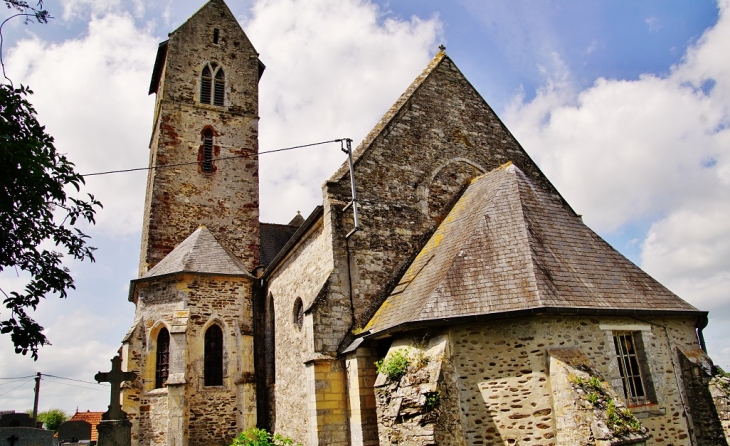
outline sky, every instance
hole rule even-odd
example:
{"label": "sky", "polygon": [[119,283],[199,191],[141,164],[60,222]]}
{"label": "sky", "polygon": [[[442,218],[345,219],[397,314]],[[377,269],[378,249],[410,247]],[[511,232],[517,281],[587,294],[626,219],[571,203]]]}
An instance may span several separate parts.
{"label": "sky", "polygon": [[[449,55],[586,223],[627,257],[680,296],[711,316],[704,333],[710,355],[725,370],[730,365],[730,256],[730,60],[726,48],[730,38],[730,0],[600,0],[589,2],[581,0],[391,0],[229,0],[229,5],[267,66],[260,84],[260,151],[347,137],[359,142],[444,44]],[[54,18],[47,25],[27,24],[16,18],[3,27],[5,73],[16,84],[30,85],[38,117],[81,174],[147,166],[154,97],[147,95],[157,44],[201,6],[203,0],[47,0],[45,6]],[[52,345],[41,348],[38,361],[14,353],[8,336],[0,336],[0,410],[28,410],[33,404],[33,374],[43,372],[39,409],[106,411],[109,387],[92,383],[96,371],[106,371],[133,319],[134,305],[127,301],[129,281],[137,275],[146,172],[88,177],[83,193],[93,193],[104,205],[94,226],[84,226],[96,248],[96,263],[67,263],[77,283],[66,300],[48,297],[32,315],[44,326]],[[345,159],[337,144],[261,156],[261,220],[286,224],[299,210],[306,216],[321,200],[321,185]],[[0,276],[0,288],[6,291],[22,288],[26,277],[6,269]]]}

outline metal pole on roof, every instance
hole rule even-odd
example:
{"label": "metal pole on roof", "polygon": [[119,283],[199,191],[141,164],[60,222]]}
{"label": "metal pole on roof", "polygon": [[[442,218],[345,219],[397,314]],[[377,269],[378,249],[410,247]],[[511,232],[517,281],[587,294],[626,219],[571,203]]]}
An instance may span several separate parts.
{"label": "metal pole on roof", "polygon": [[354,224],[354,229],[347,234],[345,238],[348,238],[360,229],[358,212],[356,188],[354,173],[354,167],[352,151],[352,139],[348,138],[340,139],[342,151],[348,154],[349,164],[352,199],[344,209],[345,210],[352,205],[353,210]]}

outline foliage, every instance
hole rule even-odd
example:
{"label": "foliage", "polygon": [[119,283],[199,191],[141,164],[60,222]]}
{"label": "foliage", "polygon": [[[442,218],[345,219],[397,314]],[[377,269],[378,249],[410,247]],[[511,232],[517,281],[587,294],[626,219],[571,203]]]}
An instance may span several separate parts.
{"label": "foliage", "polygon": [[376,362],[375,364],[377,372],[385,374],[390,381],[399,381],[402,376],[406,373],[410,361],[407,354],[400,350],[396,350],[384,358]]}
{"label": "foliage", "polygon": [[618,436],[623,436],[634,433],[642,433],[643,431],[641,424],[639,422],[628,408],[618,409],[613,400],[608,402],[606,411],[607,421],[607,427]]}
{"label": "foliage", "polygon": [[[250,428],[238,434],[240,435],[234,439],[231,446],[277,446],[294,445],[293,439],[277,434],[272,434],[265,430],[254,428]],[[298,443],[297,446],[301,446]]]}
{"label": "foliage", "polygon": [[102,205],[90,194],[88,201],[66,196],[65,186],[71,185],[78,191],[85,179],[74,171],[74,164],[55,150],[54,140],[37,120],[35,110],[26,98],[32,91],[25,87],[16,88],[0,84],[0,229],[0,273],[8,267],[30,273],[30,280],[22,293],[0,291],[4,296],[3,304],[9,311],[0,321],[0,334],[10,334],[16,353],[28,354],[37,359],[38,347],[49,343],[41,326],[25,312],[29,309],[35,310],[41,299],[50,294],[65,298],[69,289],[75,288],[69,269],[62,265],[63,252],[78,260],[93,259],[94,248],[87,246],[88,236],[73,226],[84,220],[94,224],[95,208]]}
{"label": "foliage", "polygon": [[[37,416],[37,420],[43,422],[45,429],[56,431],[61,424],[68,420],[69,416],[63,410],[59,409],[50,409],[50,410],[39,412]],[[26,412],[32,417],[32,409]]]}
{"label": "foliage", "polygon": [[426,393],[426,406],[427,410],[431,411],[439,407],[440,401],[440,392],[436,391],[434,392],[430,392]]}
{"label": "foliage", "polygon": [[615,436],[620,437],[635,433],[645,433],[644,429],[641,424],[631,411],[627,408],[617,408],[614,398],[609,395],[600,379],[594,376],[587,379],[574,375],[570,377],[570,381],[583,389],[586,393],[586,399],[597,409],[604,409],[606,414],[606,426],[613,432]]}
{"label": "foliage", "polygon": [[26,17],[26,23],[34,19],[39,23],[47,23],[48,19],[53,18],[49,15],[48,11],[43,9],[43,0],[38,0],[36,7],[32,7],[27,1],[21,0],[4,0],[4,1],[9,9],[14,9],[19,11],[19,15]]}

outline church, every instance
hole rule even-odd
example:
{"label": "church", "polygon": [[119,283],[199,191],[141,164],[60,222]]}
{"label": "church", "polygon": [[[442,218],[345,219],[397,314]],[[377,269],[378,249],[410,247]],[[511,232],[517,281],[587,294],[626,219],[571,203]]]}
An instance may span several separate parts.
{"label": "church", "polygon": [[616,445],[620,444],[723,445],[728,444],[708,385],[714,372],[701,335],[708,316],[652,279],[587,227],[442,49],[351,154],[351,163],[346,163],[322,185],[322,203],[305,218],[298,214],[287,224],[264,223],[259,220],[258,82],[265,73],[265,64],[223,0],[210,0],[159,45],[148,93],[156,95],[138,277],[130,282],[129,299],[136,307],[135,318],[122,343],[123,370],[137,372],[137,379],[123,386],[122,403],[132,423],[132,444],[183,446],[227,445],[242,431],[255,426],[284,435],[303,445]]}

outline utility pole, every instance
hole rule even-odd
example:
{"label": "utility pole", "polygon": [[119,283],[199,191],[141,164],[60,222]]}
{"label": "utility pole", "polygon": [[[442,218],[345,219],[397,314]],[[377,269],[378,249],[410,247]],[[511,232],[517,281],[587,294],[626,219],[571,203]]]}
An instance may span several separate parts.
{"label": "utility pole", "polygon": [[36,427],[38,411],[39,392],[40,386],[41,376],[41,372],[37,372],[37,375],[35,379],[36,382],[35,387],[35,393],[33,413],[33,428],[35,428]]}

